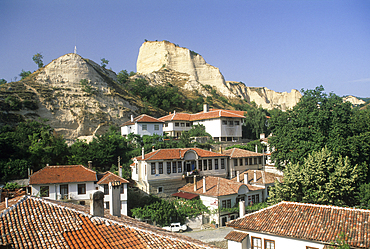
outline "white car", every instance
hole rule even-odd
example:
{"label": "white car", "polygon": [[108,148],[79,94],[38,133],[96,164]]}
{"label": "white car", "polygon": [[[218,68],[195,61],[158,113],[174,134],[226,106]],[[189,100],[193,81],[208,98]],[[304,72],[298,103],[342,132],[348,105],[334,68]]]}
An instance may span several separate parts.
{"label": "white car", "polygon": [[163,229],[173,232],[180,232],[180,233],[187,230],[187,225],[182,225],[179,223],[171,223],[171,225],[169,226],[163,227]]}

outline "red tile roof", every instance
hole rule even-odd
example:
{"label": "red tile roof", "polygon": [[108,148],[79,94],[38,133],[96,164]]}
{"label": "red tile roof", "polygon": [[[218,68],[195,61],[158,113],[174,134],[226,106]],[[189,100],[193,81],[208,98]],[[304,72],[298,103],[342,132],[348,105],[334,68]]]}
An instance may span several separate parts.
{"label": "red tile roof", "polygon": [[[173,149],[159,149],[144,155],[144,159],[145,161],[154,160],[168,160],[179,159],[183,159],[186,152],[190,151],[194,151],[198,156],[202,158],[219,157],[226,157],[226,155],[210,151],[197,148],[175,148]],[[138,157],[135,158],[140,161],[143,160],[141,155]]]}
{"label": "red tile roof", "polygon": [[244,113],[247,113],[243,111],[226,110],[216,109],[212,109],[207,112],[200,112],[195,114],[181,113],[175,113],[159,118],[159,120],[166,121],[194,121],[207,119],[211,119],[224,117],[231,118],[245,118]]}
{"label": "red tile roof", "polygon": [[194,194],[182,192],[178,192],[171,195],[177,197],[178,197],[190,200],[199,196],[198,194]]}
{"label": "red tile roof", "polygon": [[[247,174],[248,176],[248,183],[246,184],[260,184],[260,185],[264,184],[262,175],[264,174],[265,176],[265,184],[269,184],[274,183],[277,179],[277,181],[282,182],[283,178],[282,176],[268,172],[260,170],[255,170],[256,172],[256,182],[254,182],[254,170],[249,170],[251,169],[241,172],[239,178],[240,182],[244,183],[244,175]],[[237,181],[237,175],[236,177],[232,178],[233,181]]]}
{"label": "red tile roof", "polygon": [[164,122],[158,119],[145,114],[143,114],[133,119],[133,122],[130,120],[122,124],[124,125],[121,126],[132,125],[136,123],[162,123]]}
{"label": "red tile roof", "polygon": [[179,192],[183,192],[192,193],[200,195],[203,195],[217,197],[226,195],[237,194],[240,187],[245,185],[242,183],[240,183],[223,178],[219,177],[207,176],[206,178],[205,176],[206,184],[206,191],[207,192],[203,193],[203,179],[199,180],[201,181],[196,182],[196,191],[194,191],[194,183],[190,183],[179,189]]}
{"label": "red tile roof", "polygon": [[226,150],[222,153],[227,155],[231,158],[237,158],[254,157],[262,157],[263,155],[262,153],[258,153],[242,149],[238,148],[233,148]]}
{"label": "red tile roof", "polygon": [[329,244],[339,237],[339,233],[343,233],[349,237],[347,242],[351,247],[362,248],[370,248],[370,210],[365,210],[332,206],[287,202],[282,202],[277,204],[250,214],[227,223],[227,226],[246,231],[258,232],[298,239],[314,241],[325,244]]}
{"label": "red tile roof", "polygon": [[242,242],[248,235],[248,233],[241,232],[235,231],[231,231],[231,232],[227,234],[225,238],[226,240],[230,240],[238,242]]}
{"label": "red tile roof", "polygon": [[153,226],[138,221],[127,216],[115,217],[108,214],[108,210],[104,213],[105,217],[95,217],[88,214],[89,208],[85,206],[49,200],[27,196],[18,198],[16,204],[6,209],[0,205],[0,246],[9,246],[12,248],[180,248],[217,248],[213,246],[180,234],[175,234]]}
{"label": "red tile roof", "polygon": [[96,172],[81,165],[66,165],[64,166],[47,166],[31,175],[29,182],[30,185],[35,184],[46,184],[61,183],[84,182],[93,181],[97,181]]}
{"label": "red tile roof", "polygon": [[110,182],[117,182],[117,181],[123,184],[125,183],[129,183],[129,181],[109,171],[105,172],[103,177],[96,183],[99,184],[108,184]]}

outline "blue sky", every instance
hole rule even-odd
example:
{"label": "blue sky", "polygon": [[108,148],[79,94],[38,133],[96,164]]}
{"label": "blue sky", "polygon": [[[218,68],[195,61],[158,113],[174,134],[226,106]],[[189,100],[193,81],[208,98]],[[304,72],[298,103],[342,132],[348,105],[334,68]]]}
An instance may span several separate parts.
{"label": "blue sky", "polygon": [[62,55],[72,52],[77,45],[77,53],[100,64],[101,57],[109,60],[108,67],[117,73],[121,70],[136,71],[136,62],[139,49],[144,40],[166,40],[190,49],[202,55],[206,62],[220,69],[226,80],[244,82],[247,86],[264,87],[281,92],[293,89],[312,89],[322,84],[327,92],[333,92],[340,96],[351,95],[362,97],[370,97],[370,1],[350,0],[346,1],[334,0],[287,1],[239,0],[228,1],[208,0],[141,0],[123,1],[107,0],[103,1],[35,0],[0,0],[0,14],[1,18],[0,31],[0,78],[12,81],[22,70],[33,71],[38,68],[32,60],[34,54],[41,52],[46,64]]}

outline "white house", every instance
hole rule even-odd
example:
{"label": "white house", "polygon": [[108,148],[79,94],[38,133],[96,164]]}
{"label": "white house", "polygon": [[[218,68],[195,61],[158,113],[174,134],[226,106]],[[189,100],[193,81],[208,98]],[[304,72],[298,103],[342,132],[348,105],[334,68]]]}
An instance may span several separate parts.
{"label": "white house", "polygon": [[133,158],[133,163],[131,166],[132,174],[131,178],[135,181],[135,185],[140,189],[149,194],[156,194],[162,196],[169,196],[172,194],[177,192],[178,188],[182,187],[188,182],[193,180],[193,175],[200,177],[207,175],[226,177],[227,173],[227,156],[222,154],[209,151],[197,148],[176,148],[174,149],[161,149],[153,151],[147,154],[142,153],[142,156]]}
{"label": "white house", "polygon": [[186,194],[195,194],[199,196],[205,206],[206,206],[211,210],[210,221],[213,221],[220,226],[225,226],[226,222],[235,219],[240,215],[237,209],[231,209],[238,206],[240,201],[244,201],[253,197],[262,200],[262,193],[264,187],[254,186],[231,180],[220,177],[208,176],[200,180],[189,184],[179,189],[178,193],[174,194],[174,196],[186,198]]}
{"label": "white house", "polygon": [[[110,172],[107,172],[103,174],[98,174],[94,171],[81,165],[68,165],[64,166],[47,166],[31,175],[29,180],[29,184],[31,188],[31,195],[43,197],[54,200],[68,200],[82,204],[89,204],[91,195],[96,190],[101,190],[105,195],[104,202],[107,209],[113,208],[113,205],[120,205],[121,214],[127,215],[127,187],[128,181]],[[117,187],[121,188],[118,195],[113,194],[113,189]]]}
{"label": "white house", "polygon": [[160,120],[145,114],[143,114],[135,118],[131,115],[131,120],[128,121],[124,123],[121,127],[121,134],[122,136],[126,136],[131,133],[142,136],[145,135],[152,135],[156,134],[159,135],[163,135],[163,126],[164,122]]}
{"label": "white house", "polygon": [[281,202],[277,204],[239,218],[228,223],[227,226],[235,229],[225,237],[228,241],[228,248],[239,249],[253,249],[257,248],[272,249],[278,248],[297,249],[325,249],[330,247],[343,233],[346,237],[346,241],[351,248],[370,248],[370,210],[366,210],[323,205],[288,202]]}
{"label": "white house", "polygon": [[177,113],[175,112],[166,116],[160,118],[158,119],[164,122],[164,126],[163,131],[169,135],[175,137],[179,137],[183,131],[190,130],[192,125],[203,124],[205,127],[206,132],[212,136],[214,140],[219,141],[236,141],[242,138],[242,123],[245,118],[244,111],[225,110],[217,109],[213,109],[209,110],[207,104],[204,104],[203,112],[195,113],[197,114]]}
{"label": "white house", "polygon": [[257,170],[264,169],[264,161],[263,154],[246,150],[238,148],[233,148],[223,151],[224,152],[222,153],[229,156],[228,171],[228,175],[230,179],[236,176],[237,171],[241,172],[246,170],[249,169]]}

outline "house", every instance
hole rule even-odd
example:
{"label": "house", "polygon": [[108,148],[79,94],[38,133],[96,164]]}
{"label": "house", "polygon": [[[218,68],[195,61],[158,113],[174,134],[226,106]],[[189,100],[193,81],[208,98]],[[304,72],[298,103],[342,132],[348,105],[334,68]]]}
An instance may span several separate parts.
{"label": "house", "polygon": [[160,120],[145,114],[143,114],[135,118],[131,115],[131,119],[123,124],[121,127],[121,134],[122,136],[126,136],[131,133],[142,136],[145,135],[150,135],[150,136],[155,134],[159,135],[163,135],[163,126],[164,122]]}
{"label": "house", "polygon": [[174,196],[185,198],[185,196],[199,195],[199,197],[202,201],[204,205],[208,207],[211,211],[210,220],[213,221],[220,226],[225,226],[226,222],[237,218],[239,214],[238,211],[237,206],[239,202],[247,200],[251,197],[256,195],[261,196],[264,188],[260,186],[255,186],[219,177],[210,176],[204,177],[201,180],[190,183],[179,189],[178,193],[174,194]]}
{"label": "house", "polygon": [[82,204],[88,204],[90,201],[90,196],[94,190],[101,190],[105,196],[105,207],[108,209],[112,208],[113,196],[113,185],[119,185],[120,189],[120,194],[114,198],[120,199],[121,210],[121,214],[127,215],[127,187],[128,181],[110,172],[100,174],[82,165],[67,165],[65,166],[47,166],[31,175],[30,177],[29,184],[31,188],[31,195],[43,197],[54,200],[67,200],[76,202]]}
{"label": "house", "polygon": [[265,155],[265,171],[281,175],[283,175],[283,171],[280,170],[276,168],[274,161],[272,159],[272,154],[271,154],[274,150],[274,148],[271,148],[271,147],[268,141],[271,135],[267,137],[266,138],[264,133],[260,134],[260,142],[265,145],[267,147]]}
{"label": "house", "polygon": [[191,249],[200,248],[217,248],[213,246],[180,234],[176,234],[151,225],[147,224],[126,216],[117,217],[113,215],[107,210],[103,210],[103,193],[99,191],[95,191],[92,196],[91,207],[64,202],[30,196],[24,196],[12,199],[6,202],[0,203],[0,248],[92,248],[187,248]]}
{"label": "house", "polygon": [[164,122],[164,126],[163,131],[169,135],[175,137],[179,137],[183,131],[190,130],[192,125],[196,125],[200,124],[204,126],[207,133],[211,135],[214,140],[219,141],[239,141],[242,137],[242,123],[245,118],[244,111],[225,110],[217,109],[213,109],[209,110],[206,103],[203,108],[203,111],[195,114],[179,113],[174,112],[174,113],[160,118],[158,119]]}
{"label": "house", "polygon": [[261,191],[257,192],[252,195],[248,195],[248,197],[245,201],[246,205],[252,205],[255,203],[264,202],[269,196],[269,191],[270,187],[274,186],[276,181],[281,182],[283,181],[283,177],[279,175],[261,170],[253,170],[249,169],[240,173],[237,170],[236,176],[233,178],[231,180],[243,183],[249,186],[253,186],[260,187]]}
{"label": "house", "polygon": [[228,169],[228,175],[230,179],[236,176],[236,172],[238,171],[240,172],[244,171],[248,169],[259,170],[264,168],[264,155],[260,153],[250,151],[238,148],[233,148],[226,150],[222,153],[229,156]]}
{"label": "house", "polygon": [[188,182],[193,180],[193,175],[197,175],[199,177],[210,175],[222,177],[226,177],[227,161],[228,157],[226,155],[197,148],[176,148],[174,149],[159,149],[146,154],[142,150],[142,156],[133,158],[133,164],[131,165],[132,177],[137,187],[148,194],[156,194],[164,197],[169,196],[174,193]]}
{"label": "house", "polygon": [[239,249],[264,248],[283,248],[306,249],[317,249],[330,248],[331,243],[335,241],[342,233],[347,237],[346,241],[351,248],[370,248],[370,210],[311,204],[288,202],[281,202],[277,204],[239,218],[228,223],[227,226],[235,229],[225,237],[228,241],[228,248]]}

